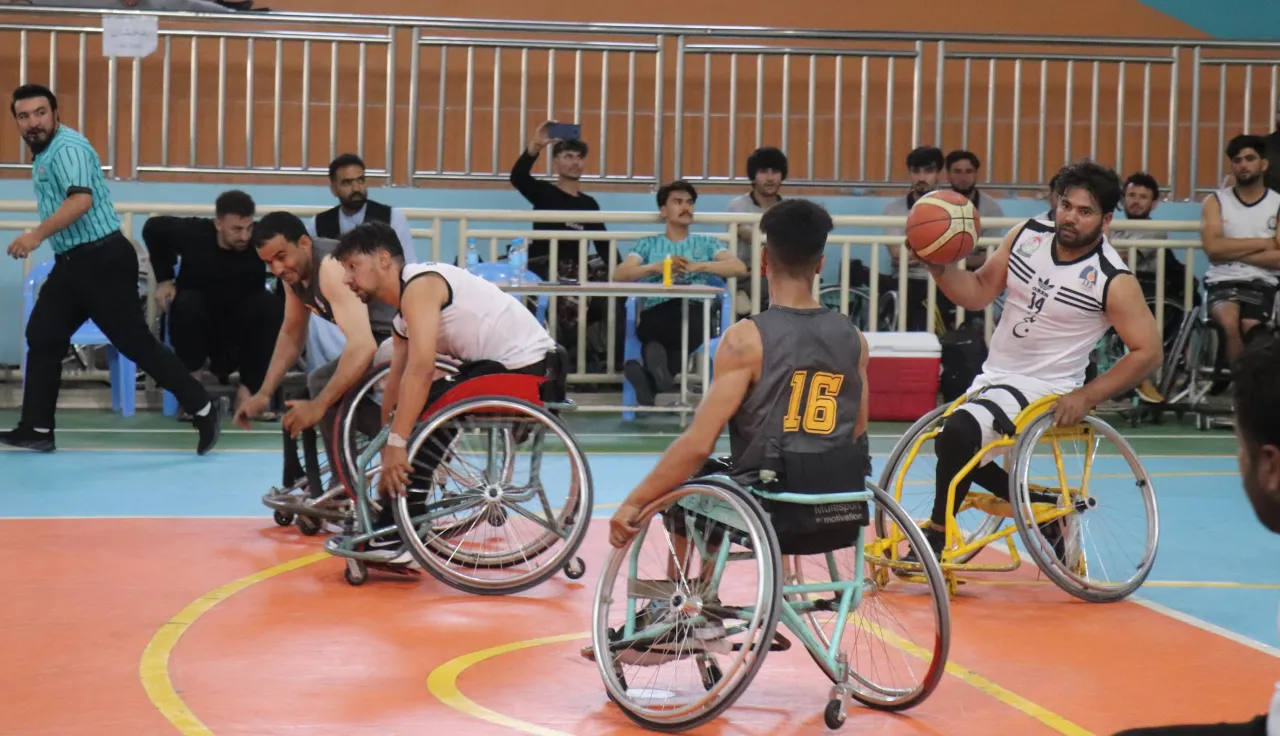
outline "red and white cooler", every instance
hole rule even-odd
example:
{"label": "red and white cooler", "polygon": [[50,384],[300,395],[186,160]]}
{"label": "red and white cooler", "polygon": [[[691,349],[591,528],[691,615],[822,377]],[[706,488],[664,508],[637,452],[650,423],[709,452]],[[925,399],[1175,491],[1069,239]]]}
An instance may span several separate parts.
{"label": "red and white cooler", "polygon": [[937,407],[941,366],[941,345],[936,335],[928,332],[865,332],[869,350],[868,377],[869,419],[873,421],[915,421]]}

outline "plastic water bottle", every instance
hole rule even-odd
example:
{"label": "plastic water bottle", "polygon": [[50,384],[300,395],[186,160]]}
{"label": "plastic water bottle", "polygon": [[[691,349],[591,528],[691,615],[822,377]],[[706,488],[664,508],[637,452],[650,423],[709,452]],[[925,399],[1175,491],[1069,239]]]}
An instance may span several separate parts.
{"label": "plastic water bottle", "polygon": [[522,281],[523,276],[526,272],[528,259],[528,248],[526,239],[519,238],[513,241],[508,253],[508,260],[511,272],[511,283],[518,286]]}
{"label": "plastic water bottle", "polygon": [[466,262],[469,269],[479,264],[479,257],[476,245],[476,242],[474,238],[468,238],[467,244]]}

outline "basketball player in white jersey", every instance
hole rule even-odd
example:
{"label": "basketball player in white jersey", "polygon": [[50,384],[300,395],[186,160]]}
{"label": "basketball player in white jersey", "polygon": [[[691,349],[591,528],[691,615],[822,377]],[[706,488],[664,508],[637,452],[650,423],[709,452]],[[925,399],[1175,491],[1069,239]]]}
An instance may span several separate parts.
{"label": "basketball player in white jersey", "polygon": [[[384,425],[394,409],[390,435],[382,454],[380,490],[387,496],[404,492],[412,476],[430,478],[440,458],[432,457],[411,467],[407,459],[406,442],[423,410],[458,382],[483,375],[510,372],[546,376],[549,356],[557,350],[557,344],[527,308],[493,284],[458,267],[443,263],[405,264],[403,250],[393,229],[383,223],[367,222],[343,235],[332,255],[346,268],[346,284],[366,303],[376,299],[398,309],[393,321],[394,348],[382,403]],[[459,360],[458,375],[434,380],[437,353]],[[395,523],[388,503],[374,526],[381,528]],[[392,538],[386,544],[400,544]]]}
{"label": "basketball player in white jersey", "polygon": [[1280,235],[1277,231],[1277,216],[1280,211],[1280,194],[1266,187],[1265,178],[1268,167],[1265,138],[1240,134],[1230,141],[1225,152],[1231,163],[1235,185],[1212,193],[1202,203],[1202,247],[1211,263],[1205,276],[1209,315],[1222,329],[1228,363],[1235,363],[1251,331],[1269,320],[1276,294],[1280,261]]}
{"label": "basketball player in white jersey", "polygon": [[[927,264],[941,291],[967,311],[981,311],[1008,288],[1004,310],[991,340],[988,359],[968,392],[971,399],[950,416],[935,443],[937,458],[935,505],[925,535],[936,552],[944,545],[947,490],[958,471],[986,444],[1014,431],[1012,420],[1027,405],[1048,395],[1059,395],[1054,410],[1057,426],[1075,426],[1098,404],[1139,385],[1162,363],[1160,332],[1139,283],[1104,233],[1123,194],[1116,172],[1087,160],[1065,166],[1056,177],[1058,204],[1054,219],[1031,219],[1010,231],[994,254],[977,271]],[[954,503],[957,510],[973,481],[1001,498],[1008,498],[1008,474],[988,456],[958,485]],[[1095,344],[1112,326],[1130,351],[1109,370],[1086,383],[1086,370]]]}

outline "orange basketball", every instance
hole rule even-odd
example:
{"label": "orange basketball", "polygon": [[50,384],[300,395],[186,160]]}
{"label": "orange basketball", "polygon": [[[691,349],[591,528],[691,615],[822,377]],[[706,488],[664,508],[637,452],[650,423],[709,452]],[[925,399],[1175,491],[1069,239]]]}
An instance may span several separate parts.
{"label": "orange basketball", "polygon": [[960,193],[950,190],[938,190],[925,195],[915,202],[907,217],[906,236],[908,245],[920,259],[938,265],[954,263],[968,256],[974,248],[981,228],[979,214],[969,200]]}

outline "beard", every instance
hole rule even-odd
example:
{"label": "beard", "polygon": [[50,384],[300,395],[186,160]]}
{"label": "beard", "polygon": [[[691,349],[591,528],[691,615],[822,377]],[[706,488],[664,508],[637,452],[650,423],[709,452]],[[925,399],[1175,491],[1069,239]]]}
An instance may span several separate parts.
{"label": "beard", "polygon": [[1262,176],[1259,174],[1251,174],[1244,174],[1237,176],[1236,181],[1237,185],[1244,186],[1249,186],[1254,184]]}
{"label": "beard", "polygon": [[1098,240],[1102,234],[1102,228],[1100,227],[1091,232],[1082,232],[1078,230],[1068,234],[1060,227],[1057,234],[1059,244],[1065,247],[1074,249],[1089,246]]}

